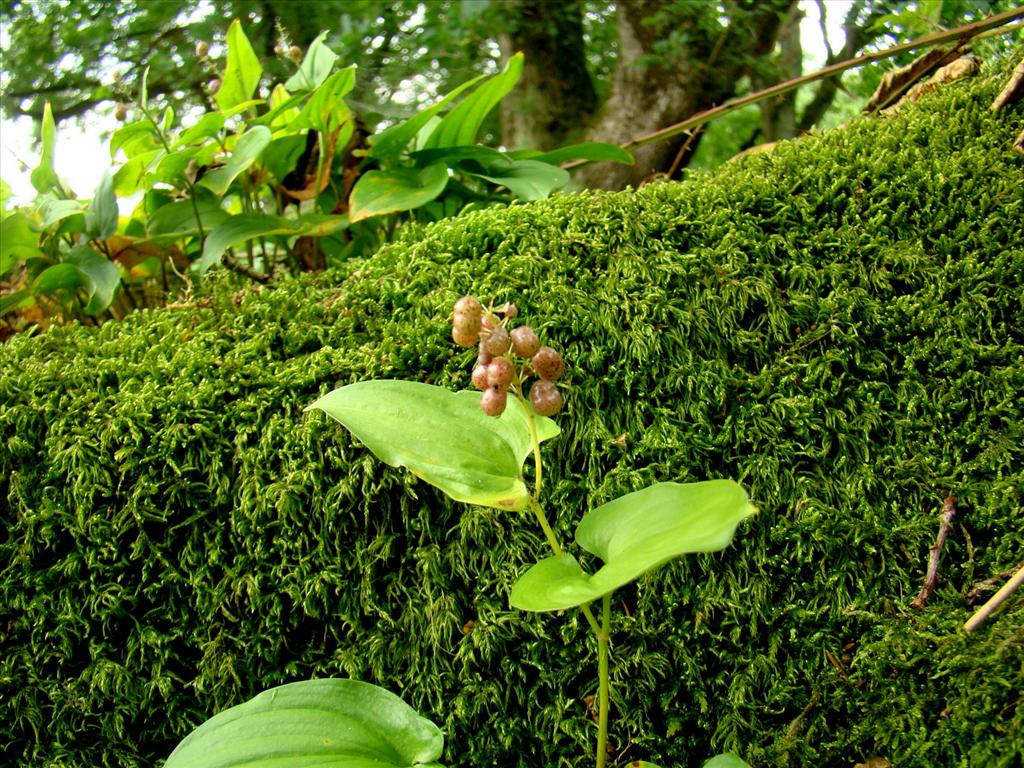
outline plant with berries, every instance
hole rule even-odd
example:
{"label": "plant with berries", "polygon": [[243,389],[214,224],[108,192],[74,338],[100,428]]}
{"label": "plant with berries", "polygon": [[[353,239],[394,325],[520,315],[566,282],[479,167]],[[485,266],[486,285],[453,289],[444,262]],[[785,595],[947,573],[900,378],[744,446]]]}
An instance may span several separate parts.
{"label": "plant with berries", "polygon": [[[476,297],[464,296],[455,303],[451,317],[453,339],[459,346],[478,350],[471,377],[474,390],[453,392],[438,386],[398,380],[366,381],[344,386],[320,398],[307,409],[319,409],[340,422],[385,464],[405,468],[457,501],[509,511],[530,511],[541,528],[551,551],[521,575],[508,596],[513,607],[527,611],[579,610],[592,631],[598,648],[596,767],[607,766],[610,693],[609,654],[613,591],[684,554],[721,550],[729,544],[739,523],[755,511],[742,487],[726,479],[685,484],[662,482],[622,496],[584,513],[575,531],[576,548],[598,557],[605,564],[590,573],[557,537],[542,503],[543,478],[541,444],[560,434],[552,418],[565,403],[558,385],[566,370],[561,354],[542,343],[530,325],[512,325],[519,312],[513,303],[485,307]],[[256,753],[263,768],[286,768],[297,757],[338,760],[333,765],[410,766],[437,768],[443,744],[440,730],[391,693],[375,686],[350,680],[327,679],[294,683],[272,689],[207,721],[181,743],[166,763],[166,768],[241,768]],[[704,768],[742,768],[748,765],[732,753],[712,758]],[[527,488],[524,465],[533,454],[532,488]],[[657,768],[654,764],[635,760],[629,766]]]}
{"label": "plant with berries", "polygon": [[542,416],[553,416],[561,410],[564,398],[555,383],[564,373],[564,365],[560,354],[552,348],[540,345],[538,334],[529,326],[523,325],[509,329],[509,322],[518,315],[515,304],[507,303],[498,309],[486,309],[475,297],[465,296],[456,302],[452,318],[452,338],[462,347],[478,347],[478,355],[473,370],[471,380],[475,388],[483,392],[480,407],[488,416],[499,416],[506,410],[508,391],[521,398],[532,372],[539,378],[529,387],[529,399],[535,414]]}

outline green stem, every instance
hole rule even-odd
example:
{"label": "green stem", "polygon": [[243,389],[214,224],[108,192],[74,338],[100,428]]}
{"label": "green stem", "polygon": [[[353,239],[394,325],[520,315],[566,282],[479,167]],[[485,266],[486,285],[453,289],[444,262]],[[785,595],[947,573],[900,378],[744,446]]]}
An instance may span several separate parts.
{"label": "green stem", "polygon": [[602,597],[602,613],[601,628],[597,635],[598,643],[599,697],[597,759],[597,768],[604,768],[607,757],[607,747],[610,687],[609,664],[610,614],[611,593]]}
{"label": "green stem", "polygon": [[[535,469],[534,491],[530,501],[530,506],[536,517],[544,533],[549,545],[556,556],[564,555],[564,550],[552,528],[539,501],[542,487],[542,467],[539,436],[533,412],[523,396],[520,390],[516,390],[516,395],[520,400],[525,410],[532,440]],[[588,605],[582,605],[581,611],[594,634],[600,639],[601,631],[596,619],[590,609]]]}

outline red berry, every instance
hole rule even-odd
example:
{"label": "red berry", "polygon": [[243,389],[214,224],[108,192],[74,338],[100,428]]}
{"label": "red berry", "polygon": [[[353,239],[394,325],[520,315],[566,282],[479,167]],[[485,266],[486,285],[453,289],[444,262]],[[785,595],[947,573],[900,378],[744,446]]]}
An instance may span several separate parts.
{"label": "red berry", "polygon": [[508,351],[511,342],[509,332],[503,327],[499,326],[492,329],[489,334],[484,336],[483,348],[495,356],[499,356],[503,355]]}
{"label": "red berry", "polygon": [[510,334],[512,347],[516,355],[522,358],[532,358],[534,354],[538,351],[540,344],[539,338],[534,330],[529,326],[519,326],[512,330]]}
{"label": "red berry", "polygon": [[549,381],[554,381],[560,378],[564,371],[564,365],[560,354],[552,348],[546,346],[541,348],[532,356],[531,363],[533,369],[540,378]]}
{"label": "red berry", "polygon": [[515,368],[509,360],[503,357],[494,358],[487,368],[487,381],[490,386],[505,389],[511,384],[515,374]]}
{"label": "red berry", "polygon": [[484,364],[477,364],[473,370],[471,378],[472,383],[475,388],[481,391],[485,391],[489,387],[488,378],[488,365]]}
{"label": "red berry", "polygon": [[563,404],[562,394],[553,382],[541,379],[532,385],[529,394],[531,403],[536,413],[542,416],[552,416],[560,410]]}
{"label": "red berry", "polygon": [[459,325],[472,332],[479,332],[481,328],[481,319],[479,315],[470,314],[456,311],[452,317],[453,325]]}
{"label": "red berry", "polygon": [[483,309],[482,304],[475,297],[469,296],[464,296],[457,300],[454,306],[454,314],[462,314],[480,316]]}
{"label": "red berry", "polygon": [[478,331],[457,323],[452,327],[452,337],[456,344],[463,347],[471,347],[477,344],[479,340],[479,335]]}
{"label": "red berry", "polygon": [[490,416],[500,416],[506,408],[507,400],[507,391],[494,387],[488,387],[484,392],[482,396],[480,406],[484,413]]}

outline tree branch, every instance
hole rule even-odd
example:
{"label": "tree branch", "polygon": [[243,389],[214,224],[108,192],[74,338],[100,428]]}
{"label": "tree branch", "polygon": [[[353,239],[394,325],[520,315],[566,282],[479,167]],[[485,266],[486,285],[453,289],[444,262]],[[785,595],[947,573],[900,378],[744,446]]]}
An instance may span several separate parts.
{"label": "tree branch", "polygon": [[[1006,24],[1010,21],[1024,17],[1024,6],[1013,9],[961,27],[925,36],[909,42],[880,51],[870,53],[820,69],[816,72],[784,82],[749,95],[730,100],[719,106],[696,114],[685,120],[654,132],[639,136],[621,144],[622,148],[628,149],[661,141],[718,118],[749,105],[877,60],[888,58],[916,48],[932,46],[949,41],[956,41],[955,46],[961,47],[982,32]],[[577,162],[562,167],[570,168],[583,163]]]}
{"label": "tree branch", "polygon": [[947,537],[952,530],[952,524],[956,514],[956,499],[948,496],[944,501],[943,510],[939,517],[940,523],[939,529],[935,544],[931,546],[928,566],[924,584],[917,598],[911,602],[911,606],[919,611],[924,609],[926,601],[939,582],[939,574],[938,569],[942,551]]}

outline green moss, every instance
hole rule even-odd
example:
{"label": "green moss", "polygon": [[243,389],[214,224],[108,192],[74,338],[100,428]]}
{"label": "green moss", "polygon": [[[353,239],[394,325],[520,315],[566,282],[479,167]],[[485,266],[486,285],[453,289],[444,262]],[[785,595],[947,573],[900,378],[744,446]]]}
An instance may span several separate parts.
{"label": "green moss", "polygon": [[[391,688],[446,728],[449,765],[586,765],[594,734],[582,698],[594,692],[594,648],[577,617],[520,615],[507,609],[508,587],[544,545],[528,519],[458,506],[372,458],[339,427],[301,408],[339,383],[376,377],[428,380],[455,388],[467,386],[471,354],[448,343],[448,307],[461,293],[515,300],[521,312],[570,362],[563,436],[546,447],[548,497],[566,537],[584,509],[655,480],[739,479],[762,509],[726,553],[688,558],[621,592],[613,646],[613,745],[628,758],[696,766],[713,750],[737,749],[755,765],[847,765],[877,754],[906,766],[1017,765],[1024,750],[1024,601],[1018,598],[973,636],[962,635],[971,585],[1024,560],[1024,161],[1009,149],[1023,110],[987,111],[1005,73],[950,87],[896,117],[865,121],[731,164],[715,174],[619,194],[589,194],[470,215],[411,232],[348,275],[328,274],[261,290],[214,284],[204,308],[137,313],[121,323],[15,338],[0,348],[0,624],[5,633],[0,668],[0,750],[14,762],[32,765],[151,765],[206,716],[277,683],[316,676],[350,675]],[[959,497],[959,522],[942,555],[942,581],[922,613],[908,608],[923,580],[942,498]]]}

